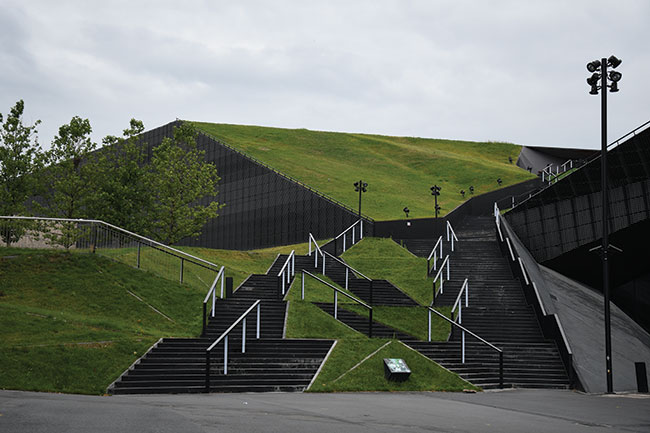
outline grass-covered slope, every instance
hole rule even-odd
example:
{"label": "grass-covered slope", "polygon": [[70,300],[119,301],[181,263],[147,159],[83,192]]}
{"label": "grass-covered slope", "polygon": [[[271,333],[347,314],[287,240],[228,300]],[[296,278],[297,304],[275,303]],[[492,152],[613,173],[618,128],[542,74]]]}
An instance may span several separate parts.
{"label": "grass-covered slope", "polygon": [[34,250],[0,248],[0,376],[0,388],[97,394],[103,393],[107,386],[159,338],[169,336],[196,336],[201,330],[201,304],[205,291],[181,285],[96,255]]}
{"label": "grass-covered slope", "polygon": [[369,184],[368,192],[364,194],[362,212],[377,220],[397,219],[403,217],[402,209],[407,205],[413,218],[433,217],[433,201],[429,189],[434,183],[442,187],[439,203],[443,216],[463,201],[460,190],[468,191],[471,184],[475,189],[475,195],[499,188],[495,179],[502,178],[503,187],[535,177],[508,161],[510,156],[515,162],[522,147],[507,143],[461,141],[313,131],[302,129],[290,129],[192,122],[198,129],[215,137],[245,153],[262,161],[277,170],[291,176],[356,209],[358,205],[358,194],[354,190],[353,183],[361,179]]}

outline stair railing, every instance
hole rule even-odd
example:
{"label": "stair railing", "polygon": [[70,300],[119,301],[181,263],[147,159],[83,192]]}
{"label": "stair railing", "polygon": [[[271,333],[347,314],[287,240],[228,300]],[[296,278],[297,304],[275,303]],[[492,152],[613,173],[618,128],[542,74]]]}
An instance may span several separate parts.
{"label": "stair railing", "polygon": [[[462,299],[463,293],[465,296],[465,307],[468,307],[469,288],[468,284],[468,280],[466,277],[453,306],[451,312],[451,319],[456,321],[458,324],[462,324],[462,310],[463,304]],[[463,350],[462,351],[462,363],[465,363],[465,353],[464,349],[465,345],[465,332],[461,331],[461,337]],[[456,318],[454,318],[455,312],[458,307],[458,312]],[[452,326],[451,331],[451,335],[453,335],[454,328]]]}
{"label": "stair railing", "polygon": [[[337,251],[337,245],[339,238],[342,238],[342,251],[343,253],[347,250],[346,239],[349,232],[351,235],[351,242],[349,246],[353,245],[358,241],[363,240],[363,219],[359,219],[354,223],[334,238],[334,248],[335,254]],[[358,226],[358,238],[356,235],[356,230]]]}
{"label": "stair railing", "polygon": [[431,252],[427,258],[427,277],[431,271],[431,261],[433,258],[433,270],[437,270],[438,251],[439,249],[439,258],[442,258],[443,251],[442,250],[443,247],[442,236],[440,236],[437,241]]}
{"label": "stair railing", "polygon": [[322,274],[325,275],[325,258],[324,254],[322,250],[311,233],[309,233],[309,256],[313,255],[312,254],[312,242],[315,247],[314,250],[315,254],[314,255],[314,268],[318,268],[318,262],[319,256],[322,257]]}
{"label": "stair railing", "polygon": [[222,266],[218,273],[207,294],[203,302],[203,332],[204,334],[207,324],[207,304],[212,296],[211,309],[210,316],[213,317],[215,316],[216,302],[216,288],[220,280],[221,283],[220,286],[220,298],[224,299],[224,281],[225,279],[224,266]]}
{"label": "stair railing", "polygon": [[[214,274],[218,274],[221,268],[213,263],[172,247],[100,220],[13,216],[0,216],[0,238],[19,247],[54,248],[58,244],[79,250],[87,249],[91,252],[137,268],[147,267],[147,263],[156,263],[149,270],[165,278],[176,280],[173,269],[178,262],[178,282],[183,283],[187,265],[192,265],[192,273],[202,282],[212,280]],[[172,270],[171,274],[166,274],[165,270]]]}
{"label": "stair railing", "polygon": [[[503,354],[503,350],[497,347],[466,328],[460,324],[444,315],[431,307],[428,307],[428,316],[429,320],[428,327],[429,332],[428,339],[429,343],[431,340],[431,313],[434,313],[448,322],[454,327],[461,329],[463,331],[498,353],[499,357],[499,387],[503,389],[504,383],[504,377],[503,373],[504,367]],[[461,343],[462,345],[461,349],[463,354],[463,362],[464,364],[465,343],[464,338]]]}
{"label": "stair railing", "polygon": [[[327,252],[323,253],[329,257],[345,267],[346,271],[345,282],[345,289],[349,291],[349,271],[352,271],[353,275],[358,276],[368,281],[369,286],[369,290],[370,304],[373,305],[373,280],[357,270],[342,260]],[[325,261],[325,256],[324,256],[323,261]],[[322,275],[325,275],[324,271]]]}
{"label": "stair railing", "polygon": [[[438,294],[444,294],[444,287],[445,273],[443,272],[446,265],[446,277],[448,281],[450,278],[450,266],[449,255],[447,255],[444,260],[442,264],[433,281],[433,298],[432,305],[436,305],[436,298]],[[436,284],[438,280],[440,280],[439,289],[440,290],[436,291]]]}
{"label": "stair railing", "polygon": [[295,250],[292,250],[282,267],[277,276],[278,278],[278,288],[281,293],[278,297],[280,298],[284,296],[292,278],[295,276]]}
{"label": "stair railing", "polygon": [[[568,374],[570,384],[573,385],[579,380],[573,364],[573,353],[565,334],[558,316],[554,313],[550,314],[547,313],[532,275],[530,274],[517,250],[516,245],[513,249],[513,244],[504,225],[504,231],[502,231],[502,218],[498,206],[495,202],[494,211],[499,244],[503,254],[509,256],[509,263],[514,275],[521,279],[525,297],[531,306],[532,305],[545,336],[552,338],[556,341],[564,365]],[[503,224],[507,224],[504,219]]]}
{"label": "stair railing", "polygon": [[368,310],[369,315],[368,330],[368,334],[369,338],[372,338],[373,311],[373,307],[356,298],[314,275],[307,271],[302,270],[301,299],[304,300],[305,286],[305,274],[316,280],[329,287],[333,290],[334,294],[334,318],[338,321],[338,293],[342,294],[356,303],[364,307]]}
{"label": "stair railing", "polygon": [[454,240],[458,243],[458,239],[456,235],[450,222],[447,219],[446,224],[446,233],[447,241],[452,243],[451,244],[451,250],[453,253],[454,249]]}
{"label": "stair railing", "polygon": [[206,349],[205,374],[205,392],[210,392],[211,366],[211,352],[217,345],[223,341],[224,343],[223,374],[228,375],[228,355],[229,351],[228,338],[230,333],[234,330],[236,326],[242,323],[242,338],[241,353],[245,353],[246,349],[246,320],[248,315],[256,308],[256,339],[260,339],[261,323],[260,300],[256,300],[243,314]]}

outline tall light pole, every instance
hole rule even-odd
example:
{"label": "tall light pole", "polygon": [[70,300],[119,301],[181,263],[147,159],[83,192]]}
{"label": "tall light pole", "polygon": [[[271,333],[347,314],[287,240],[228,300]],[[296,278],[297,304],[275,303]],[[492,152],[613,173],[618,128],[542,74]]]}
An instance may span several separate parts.
{"label": "tall light pole", "polygon": [[435,218],[438,218],[438,214],[440,209],[441,209],[437,202],[438,198],[439,194],[440,196],[441,187],[435,185],[430,188],[431,192],[431,193],[434,197],[434,202]]}
{"label": "tall light pole", "polygon": [[359,181],[354,183],[355,189],[355,191],[359,192],[359,206],[358,217],[360,221],[361,219],[361,204],[362,194],[363,192],[367,192],[367,189],[368,183],[366,183],[361,180]]}
{"label": "tall light pole", "polygon": [[[608,58],[593,61],[587,64],[587,70],[593,74],[586,81],[591,87],[590,94],[595,95],[601,90],[601,167],[602,211],[602,238],[601,249],[604,301],[606,368],[607,393],[613,393],[611,345],[611,331],[609,285],[609,269],[608,254],[610,246],[608,239],[608,208],[609,202],[608,198],[607,145],[607,88],[612,92],[618,92],[618,82],[622,77],[621,73],[613,70],[608,73],[608,66],[614,69],[620,65],[622,61],[613,55]],[[611,84],[607,85],[610,80]],[[600,79],[600,87],[598,84]]]}

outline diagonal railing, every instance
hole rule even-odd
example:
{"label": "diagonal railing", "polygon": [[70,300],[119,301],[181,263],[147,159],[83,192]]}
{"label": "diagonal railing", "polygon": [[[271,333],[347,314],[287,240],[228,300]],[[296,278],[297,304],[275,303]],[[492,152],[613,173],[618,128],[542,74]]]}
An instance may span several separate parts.
{"label": "diagonal railing", "polygon": [[305,275],[310,277],[327,286],[333,290],[334,294],[334,319],[338,320],[338,295],[339,293],[358,304],[366,308],[369,312],[368,335],[372,339],[373,319],[373,307],[367,304],[344,291],[325,281],[307,271],[302,270],[301,293],[301,299],[304,300],[305,294]]}
{"label": "diagonal railing", "polygon": [[[444,260],[439,270],[434,278],[432,285],[433,289],[433,296],[432,305],[436,305],[436,297],[440,294],[444,294],[444,289],[445,273],[444,271],[446,266],[446,276],[447,282],[450,278],[450,264],[449,255],[447,255]],[[436,285],[439,280],[438,290],[436,292]]]}
{"label": "diagonal railing", "polygon": [[342,250],[343,254],[350,246],[352,246],[363,239],[363,219],[359,219],[354,223],[347,228],[334,238],[334,252],[338,255],[338,243],[341,242],[342,244]]}
{"label": "diagonal railing", "polygon": [[210,392],[211,372],[211,352],[217,345],[223,341],[224,345],[223,368],[223,374],[228,375],[228,360],[229,348],[228,344],[229,334],[242,322],[242,336],[241,353],[246,353],[246,320],[248,315],[256,308],[256,339],[260,339],[261,323],[260,300],[256,300],[239,318],[235,320],[231,326],[226,330],[206,349],[205,370],[205,392]]}
{"label": "diagonal railing", "polygon": [[289,287],[291,283],[291,279],[295,276],[295,250],[292,250],[282,267],[277,276],[278,278],[278,298],[281,299],[285,294]]}
{"label": "diagonal railing", "polygon": [[[438,258],[442,258],[443,254],[443,247],[442,236],[440,236],[437,241],[427,259],[427,276],[429,275],[432,269],[437,271],[437,262]],[[433,260],[433,266],[431,266],[431,260]],[[439,249],[439,254],[437,253]]]}
{"label": "diagonal railing", "polygon": [[223,267],[180,250],[100,220],[15,216],[0,216],[0,237],[10,246],[21,248],[64,248],[78,250],[86,249],[92,252],[140,269],[145,269],[165,278],[173,279],[200,287],[209,287],[216,277],[223,278]]}
{"label": "diagonal railing", "polygon": [[[431,307],[428,307],[428,341],[431,342],[431,327],[432,319],[431,313],[435,314],[451,324],[452,328],[455,327],[468,334],[480,342],[498,353],[499,359],[499,387],[503,389],[504,383],[504,369],[503,350],[479,336],[462,325],[444,315]],[[465,363],[465,339],[463,338],[461,342],[462,359],[462,363]]]}
{"label": "diagonal railing", "polygon": [[452,243],[451,244],[451,251],[454,252],[454,241],[458,242],[458,239],[449,220],[447,220],[446,223],[446,233],[447,241]]}

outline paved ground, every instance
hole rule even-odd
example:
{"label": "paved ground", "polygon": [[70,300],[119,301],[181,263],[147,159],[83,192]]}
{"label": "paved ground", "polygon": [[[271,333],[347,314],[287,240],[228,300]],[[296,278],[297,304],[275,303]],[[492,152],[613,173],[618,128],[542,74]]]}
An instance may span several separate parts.
{"label": "paved ground", "polygon": [[511,390],[473,394],[447,393],[379,393],[311,394],[289,393],[137,396],[101,397],[8,391],[0,391],[0,432],[66,432],[182,432],[186,433],[205,432],[302,432],[317,433],[334,431],[338,433],[359,432],[583,432],[650,432],[650,395],[585,395],[571,391],[533,390]]}

